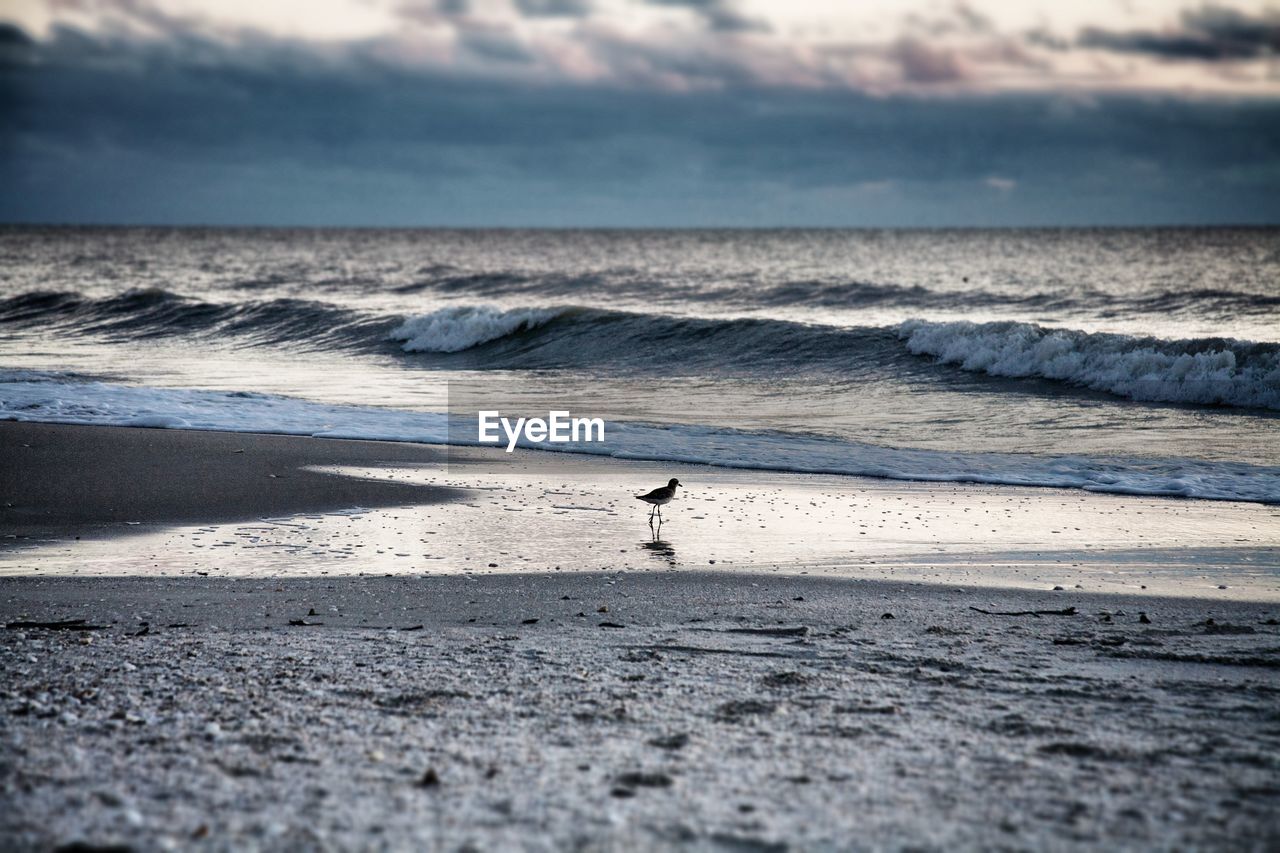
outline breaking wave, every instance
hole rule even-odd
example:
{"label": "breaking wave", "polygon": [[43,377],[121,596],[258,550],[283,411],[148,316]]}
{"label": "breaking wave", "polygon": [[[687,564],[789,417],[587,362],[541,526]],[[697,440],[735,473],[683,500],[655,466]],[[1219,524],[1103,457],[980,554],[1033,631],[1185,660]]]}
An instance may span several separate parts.
{"label": "breaking wave", "polygon": [[563,306],[514,307],[448,304],[417,316],[382,315],[311,300],[275,299],[219,303],[196,300],[163,290],[136,290],[96,299],[72,292],[34,292],[0,300],[0,324],[118,340],[180,336],[312,350],[370,351],[404,359],[406,366],[479,370],[565,369],[586,372],[674,376],[763,375],[855,383],[871,378],[927,378],[953,382],[955,369],[1000,380],[1028,378],[1139,401],[1280,410],[1280,344],[1217,338],[1175,340],[1049,328],[1021,322],[937,322],[917,319],[890,326],[829,326],[755,317],[715,318]]}
{"label": "breaking wave", "polygon": [[456,353],[522,331],[535,329],[558,316],[559,312],[553,309],[519,309],[503,310],[486,306],[450,306],[425,315],[411,317],[389,333],[389,338],[402,342],[402,349],[406,352]]}
{"label": "breaking wave", "polygon": [[1034,377],[1065,382],[1135,400],[1280,409],[1280,345],[1221,338],[1174,340],[1040,327],[1032,324],[1013,322],[972,323],[911,320],[899,325],[898,334],[912,353],[929,355],[965,370],[1001,377]]}

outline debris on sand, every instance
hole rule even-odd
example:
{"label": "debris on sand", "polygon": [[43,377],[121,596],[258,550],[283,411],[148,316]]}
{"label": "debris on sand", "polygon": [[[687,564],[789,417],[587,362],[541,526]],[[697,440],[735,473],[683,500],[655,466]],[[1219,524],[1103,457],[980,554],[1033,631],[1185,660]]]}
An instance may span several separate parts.
{"label": "debris on sand", "polygon": [[1240,625],[1236,625],[1228,623],[1216,623],[1214,619],[1210,618],[1202,622],[1196,624],[1196,627],[1201,627],[1204,634],[1211,635],[1244,635],[1257,634],[1256,629],[1251,626]]}
{"label": "debris on sand", "polygon": [[1031,616],[1035,617],[1046,616],[1072,616],[1077,615],[1077,611],[1075,607],[1069,607],[1059,610],[1034,610],[1012,611],[991,611],[971,606],[970,610],[981,613],[985,615],[1000,616]]}
{"label": "debris on sand", "polygon": [[781,637],[798,636],[806,636],[810,629],[806,626],[797,626],[795,627],[774,627],[758,628],[742,627],[725,629],[726,633]]}
{"label": "debris on sand", "polygon": [[669,750],[676,750],[681,749],[690,743],[690,738],[688,734],[682,732],[653,738],[648,741],[649,745],[659,748]]}
{"label": "debris on sand", "polygon": [[772,715],[777,709],[776,703],[757,700],[748,699],[731,701],[721,704],[716,708],[715,715],[717,719],[727,722],[737,722],[747,717]]}
{"label": "debris on sand", "polygon": [[812,682],[812,678],[796,671],[781,671],[765,675],[760,681],[763,686],[776,689],[781,688],[805,686]]}
{"label": "debris on sand", "polygon": [[17,621],[8,623],[5,627],[9,629],[32,629],[89,631],[104,630],[109,626],[88,624],[85,619],[69,619],[71,620],[49,621],[44,622],[38,621]]}
{"label": "debris on sand", "polygon": [[635,789],[641,787],[659,788],[672,787],[673,779],[665,773],[658,772],[633,771],[620,774],[615,780],[616,786]]}

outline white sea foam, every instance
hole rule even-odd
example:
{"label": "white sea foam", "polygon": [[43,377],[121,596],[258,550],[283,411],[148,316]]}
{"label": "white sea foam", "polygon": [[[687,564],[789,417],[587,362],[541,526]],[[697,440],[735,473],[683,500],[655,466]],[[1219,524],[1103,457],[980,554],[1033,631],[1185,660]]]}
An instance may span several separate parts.
{"label": "white sea foam", "polygon": [[[1073,488],[1102,492],[1280,503],[1280,468],[1235,463],[1159,458],[1128,459],[955,452],[894,448],[810,436],[750,433],[692,425],[657,426],[629,423],[610,423],[603,443],[521,446],[630,459],[696,463],[738,468],[868,476],[894,479]],[[140,387],[98,382],[21,381],[12,372],[0,378],[0,418],[63,423],[166,427],[431,443],[476,444],[474,419],[454,421],[451,431],[449,415],[372,407],[340,406],[270,395]]]}
{"label": "white sea foam", "polygon": [[520,330],[536,328],[555,318],[560,312],[554,309],[502,309],[485,306],[449,306],[424,315],[409,318],[388,334],[390,339],[402,342],[404,352],[424,352],[447,353],[459,352],[506,336]]}
{"label": "white sea foam", "polygon": [[0,378],[0,419],[61,423],[171,428],[435,443],[447,442],[447,415],[415,412],[372,407],[338,406],[272,395],[205,390],[157,388],[93,382],[14,381],[13,370]]}
{"label": "white sea foam", "polygon": [[1280,346],[1227,339],[1170,341],[1113,334],[1047,328],[1020,322],[971,323],[910,320],[899,325],[896,332],[913,354],[927,354],[970,371],[1009,377],[1035,377],[1063,381],[1137,400],[1280,409]]}

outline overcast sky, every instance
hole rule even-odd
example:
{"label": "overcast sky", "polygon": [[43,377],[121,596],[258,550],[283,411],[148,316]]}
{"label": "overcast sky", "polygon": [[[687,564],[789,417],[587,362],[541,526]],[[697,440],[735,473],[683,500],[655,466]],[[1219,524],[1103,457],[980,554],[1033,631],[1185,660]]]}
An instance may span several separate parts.
{"label": "overcast sky", "polygon": [[552,226],[974,226],[1280,222],[1280,6],[1273,2],[1187,3],[1176,0],[1076,0],[1055,2],[756,0],[0,0],[0,221],[182,224]]}

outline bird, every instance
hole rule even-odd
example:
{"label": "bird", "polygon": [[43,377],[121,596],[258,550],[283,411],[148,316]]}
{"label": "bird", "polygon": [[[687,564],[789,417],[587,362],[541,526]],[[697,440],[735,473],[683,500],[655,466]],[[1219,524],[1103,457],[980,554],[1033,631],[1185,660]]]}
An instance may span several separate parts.
{"label": "bird", "polygon": [[662,520],[660,507],[671,502],[675,495],[676,488],[682,485],[676,478],[672,478],[665,487],[655,489],[644,495],[637,495],[636,498],[649,504],[653,507],[649,519],[650,526],[653,525],[654,514],[656,511],[660,526]]}

